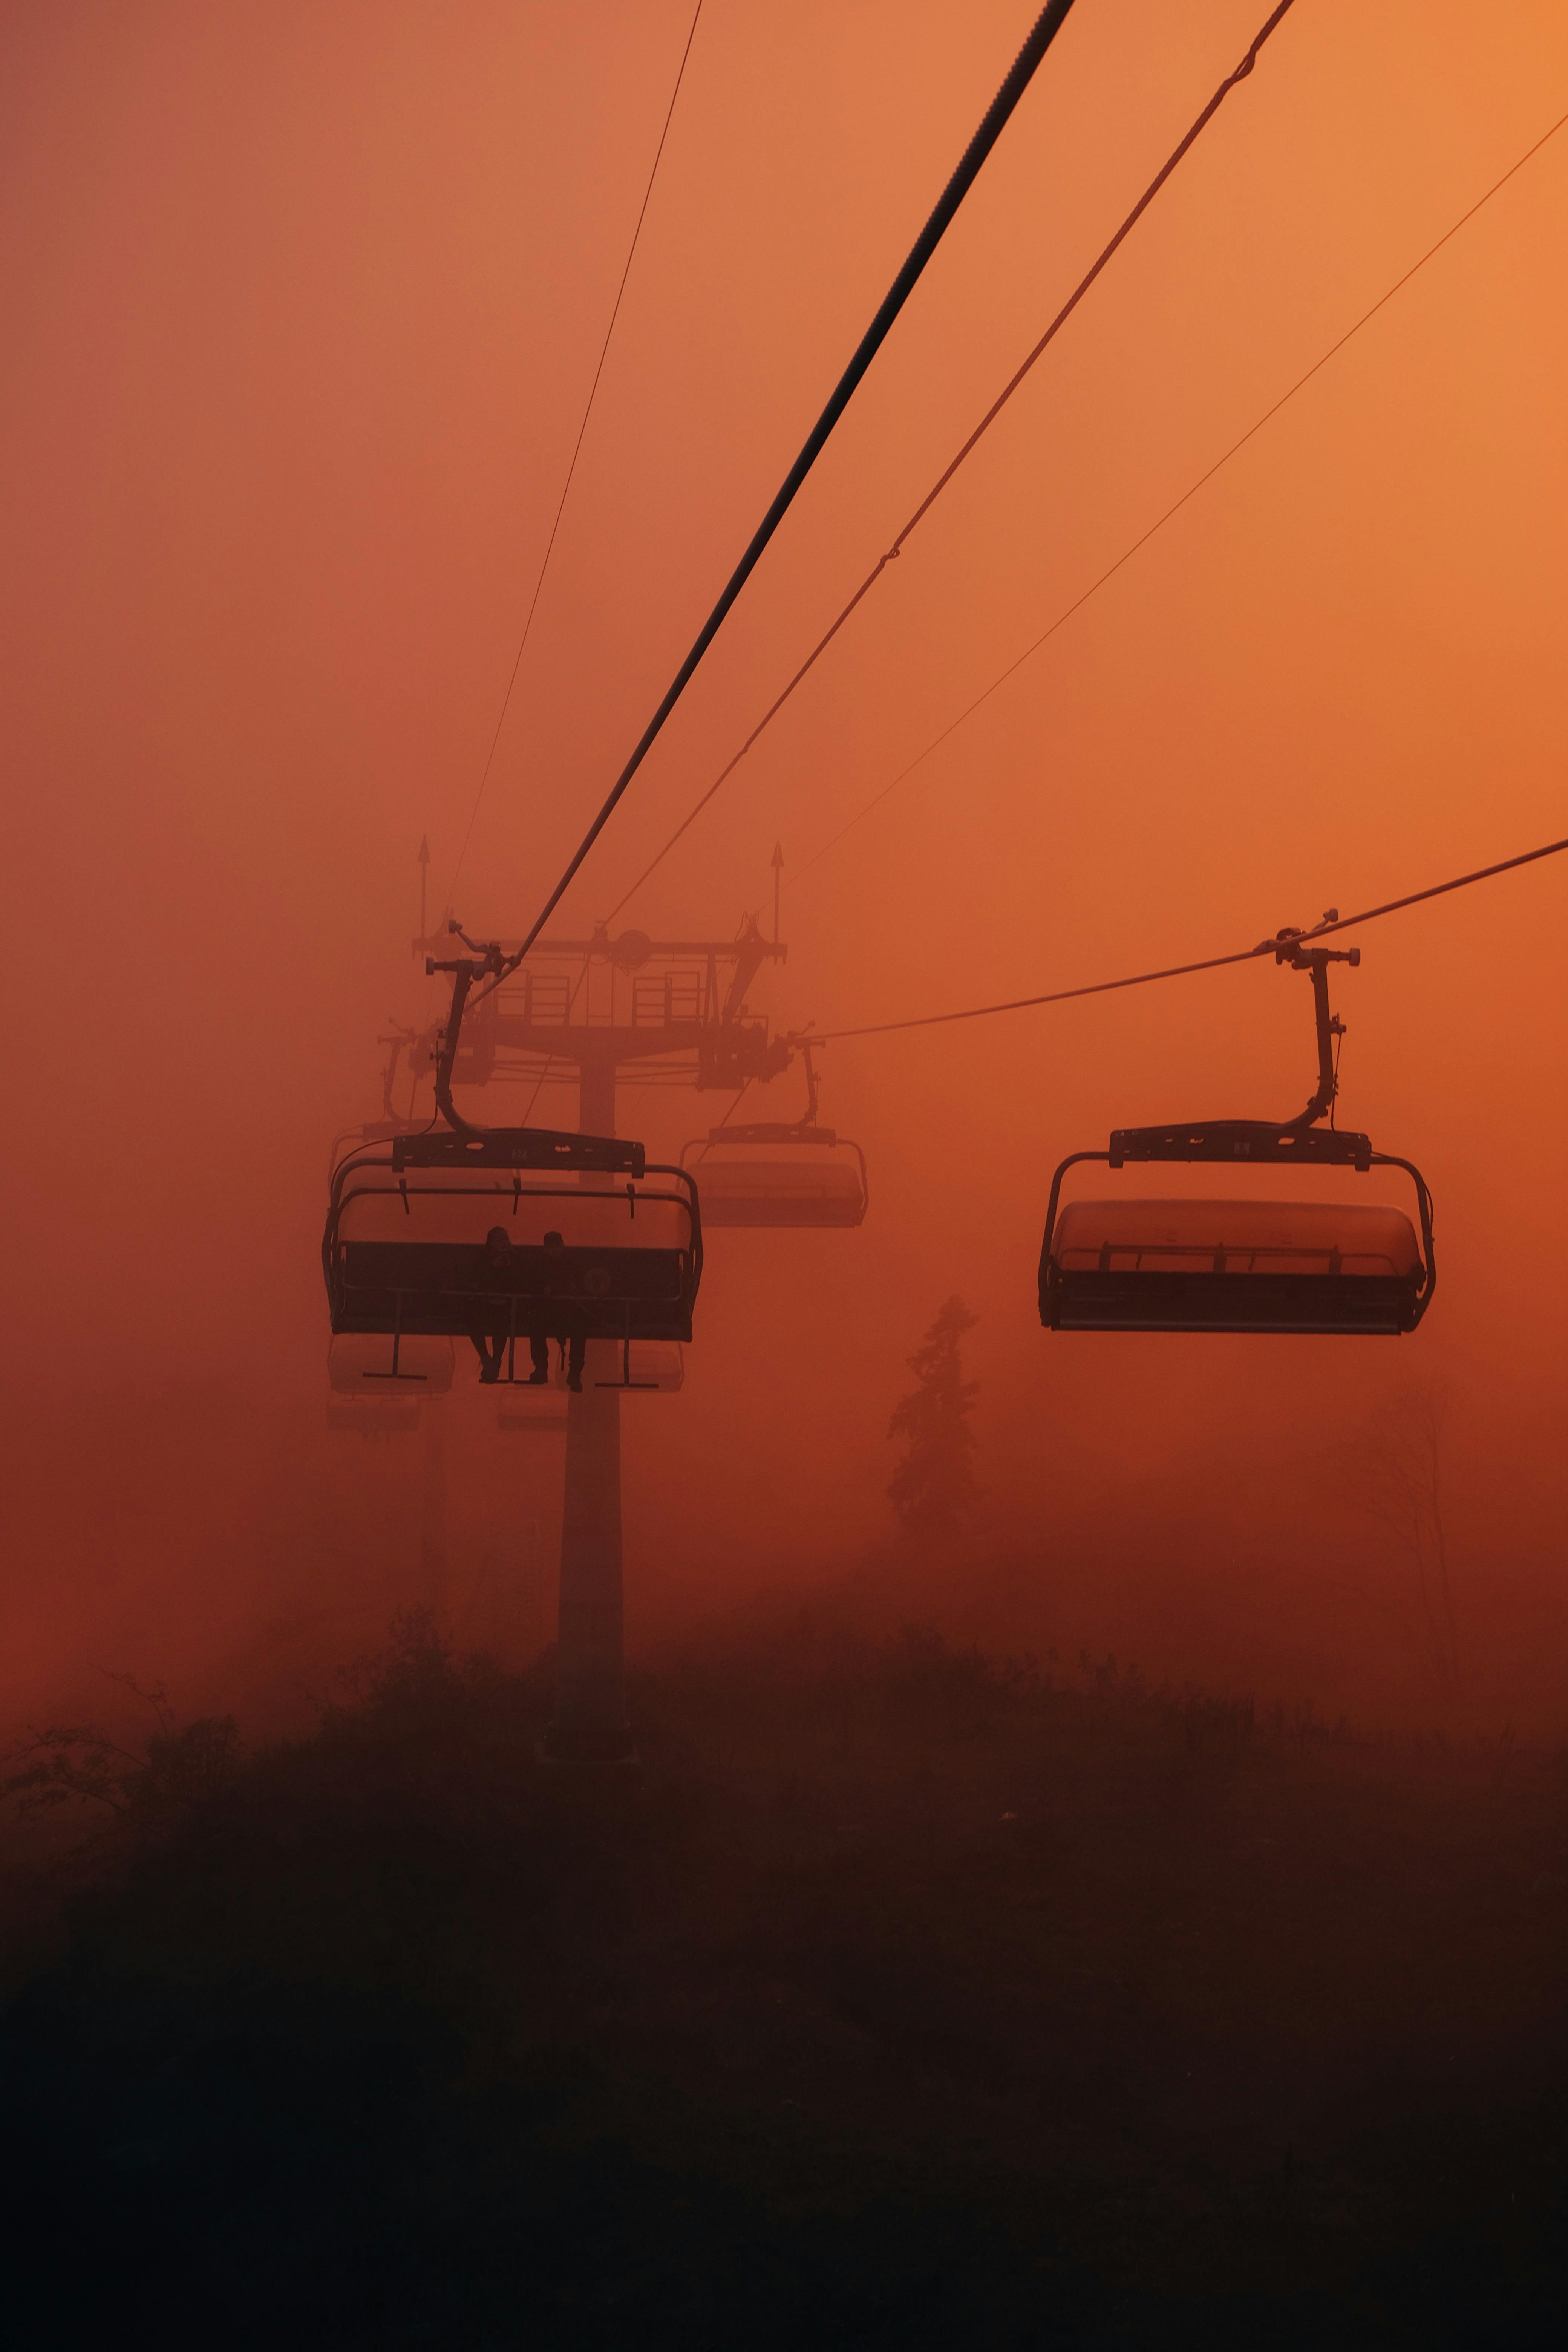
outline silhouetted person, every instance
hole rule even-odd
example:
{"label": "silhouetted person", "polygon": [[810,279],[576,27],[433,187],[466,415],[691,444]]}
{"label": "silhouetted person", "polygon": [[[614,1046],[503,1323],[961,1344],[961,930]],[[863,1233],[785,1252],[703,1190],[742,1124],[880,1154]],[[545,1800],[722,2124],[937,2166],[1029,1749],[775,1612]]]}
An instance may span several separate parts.
{"label": "silhouetted person", "polygon": [[[503,1226],[491,1226],[486,1237],[482,1279],[489,1287],[511,1289],[516,1276],[510,1239]],[[492,1333],[470,1335],[480,1359],[479,1380],[486,1384],[498,1382],[508,1336],[498,1329]]]}
{"label": "silhouetted person", "polygon": [[[552,1230],[543,1234],[543,1294],[546,1298],[569,1297],[578,1286],[567,1258],[562,1234]],[[568,1373],[568,1389],[581,1393],[586,1346],[585,1337],[579,1332],[567,1337],[558,1331],[555,1335],[562,1349]],[[530,1339],[534,1366],[531,1380],[536,1382],[548,1378],[548,1338],[542,1337]]]}

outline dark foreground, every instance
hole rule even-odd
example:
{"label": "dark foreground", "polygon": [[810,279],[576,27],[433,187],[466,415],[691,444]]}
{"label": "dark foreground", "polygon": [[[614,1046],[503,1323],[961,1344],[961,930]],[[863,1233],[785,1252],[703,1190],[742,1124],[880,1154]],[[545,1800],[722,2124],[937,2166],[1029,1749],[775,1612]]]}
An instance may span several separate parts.
{"label": "dark foreground", "polygon": [[1374,1748],[1225,1702],[1149,1694],[1107,1668],[1051,1685],[910,1638],[878,1653],[810,1637],[645,1678],[637,1694],[641,1773],[567,1775],[536,1764],[542,1683],[456,1664],[416,1626],[310,1740],[242,1758],[213,1727],[193,1727],[109,1787],[129,1809],[89,1860],[13,1868],[8,2009],[0,2031],[7,2152],[5,2305],[19,2343],[742,2347],[1226,2344],[1557,2347],[1568,2324],[1568,1773],[1561,1759]]}

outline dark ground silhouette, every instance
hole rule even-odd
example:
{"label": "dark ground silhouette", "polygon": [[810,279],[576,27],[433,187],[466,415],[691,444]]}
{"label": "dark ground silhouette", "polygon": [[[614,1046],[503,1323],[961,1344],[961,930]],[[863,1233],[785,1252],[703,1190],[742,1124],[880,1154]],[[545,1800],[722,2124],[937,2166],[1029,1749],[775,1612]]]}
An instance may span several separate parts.
{"label": "dark ground silhouette", "polygon": [[1568,2315],[1568,1769],[1560,1756],[1378,1744],[1223,1698],[1150,1691],[1109,1663],[1050,1674],[1000,1666],[916,1633],[878,1647],[803,1626],[765,1644],[646,1672],[635,1689],[640,1772],[567,1774],[537,1762],[548,1678],[457,1661],[415,1620],[308,1740],[245,1752],[218,1727],[159,1725],[149,1767],[122,1770],[109,1831],[89,1848],[12,1853],[1,2052],[10,2155],[6,2303],[20,2340],[277,2345],[549,2347],[1557,2345]]}

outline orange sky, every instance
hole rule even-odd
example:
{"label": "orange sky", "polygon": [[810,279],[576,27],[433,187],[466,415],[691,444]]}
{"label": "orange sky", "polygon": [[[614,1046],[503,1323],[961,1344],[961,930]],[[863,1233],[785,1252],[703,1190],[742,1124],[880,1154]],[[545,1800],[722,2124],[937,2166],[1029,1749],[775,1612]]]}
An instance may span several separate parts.
{"label": "orange sky", "polygon": [[[439,893],[456,861],[690,16],[686,4],[133,9],[54,1],[0,22],[0,508],[11,864],[6,1426],[22,1572],[10,1582],[17,1688],[51,1685],[84,1661],[168,1672],[222,1661],[353,1588],[374,1606],[406,1463],[333,1452],[319,1425],[324,1344],[317,1255],[327,1143],[376,1107],[374,1033],[429,1006],[405,947],[426,831]],[[1110,1638],[1158,1670],[1344,1683],[1367,1626],[1329,1588],[1348,1535],[1333,1466],[1366,1413],[1412,1375],[1455,1400],[1450,1468],[1467,1606],[1497,1707],[1562,1685],[1563,993],[1554,955],[1568,874],[1551,865],[1372,929],[1335,990],[1348,1024],[1344,1118],[1418,1160],[1439,1213],[1441,1283],[1419,1339],[1378,1349],[1352,1343],[1048,1339],[1032,1297],[1051,1168],[1112,1122],[1288,1113],[1313,1069],[1305,982],[1249,970],[994,1024],[832,1049],[823,1114],[864,1141],[873,1210],[858,1235],[729,1236],[713,1247],[682,1397],[627,1409],[627,1544],[633,1633],[781,1580],[806,1582],[882,1539],[889,1412],[919,1333],[956,1288],[981,1316],[986,1543],[1028,1560],[984,1619],[986,1636]],[[754,997],[781,1021],[830,1027],[1079,982],[1247,944],[1282,923],[1373,902],[1567,831],[1563,779],[1568,131],[920,772],[785,894],[786,971]],[[626,916],[654,931],[730,929],[765,903],[780,837],[793,872],[1108,564],[1568,107],[1568,16],[1550,0],[1305,0],[875,595],[682,849]],[[453,903],[471,928],[516,931],[601,799],[856,341],[1026,29],[1015,0],[707,1],[527,659]],[[1082,0],[564,913],[587,923],[618,898],[862,576],[1205,100],[1266,13],[1260,0]],[[549,1513],[552,1469],[499,1449],[460,1399],[472,1549]],[[713,1105],[626,1090],[622,1124],[678,1146]]]}

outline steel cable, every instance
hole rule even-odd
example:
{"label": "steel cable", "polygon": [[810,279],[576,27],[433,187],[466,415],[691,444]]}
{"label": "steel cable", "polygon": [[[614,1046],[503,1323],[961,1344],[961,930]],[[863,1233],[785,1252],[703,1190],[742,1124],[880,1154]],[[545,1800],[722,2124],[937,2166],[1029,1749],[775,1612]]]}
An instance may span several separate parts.
{"label": "steel cable", "polygon": [[816,665],[891,562],[900,556],[903,546],[1057,336],[1212,119],[1231,89],[1252,72],[1260,50],[1294,1],[1280,0],[1237,68],[1226,77],[1021,364],[879,559],[751,733],[606,919],[611,920],[629,903],[713,798]]}
{"label": "steel cable", "polygon": [[1568,836],[1515,856],[1347,917],[1326,920],[1309,930],[1264,940],[1252,948],[1121,978],[954,1011],[857,1027],[814,1033],[814,1042],[826,1043],[887,1034],[1034,1008],[1223,968],[1278,953],[1280,949],[1339,932],[1568,850]]}
{"label": "steel cable", "polygon": [[702,0],[697,0],[689,33],[586,402],[484,767],[447,896],[450,906],[482,802],[535,615],[632,267],[701,11]]}
{"label": "steel cable", "polygon": [[1074,0],[1048,0],[825,407],[665,695],[602,805],[519,948],[503,961],[486,994],[523,961],[606,824],[795,498],[896,320],[1072,6]]}
{"label": "steel cable", "polygon": [[805,861],[785,887],[794,887],[939,748],[1193,499],[1417,275],[1568,122],[1564,113],[1363,314],[1267,411],[1168,508],[1005,668],[833,836]]}

